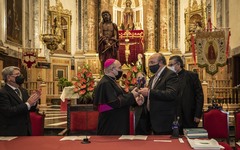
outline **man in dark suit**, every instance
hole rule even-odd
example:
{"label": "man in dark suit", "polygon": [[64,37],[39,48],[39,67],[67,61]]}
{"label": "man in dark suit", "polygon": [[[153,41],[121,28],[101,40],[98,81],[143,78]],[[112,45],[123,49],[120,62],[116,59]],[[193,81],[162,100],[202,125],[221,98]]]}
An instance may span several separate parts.
{"label": "man in dark suit", "polygon": [[182,61],[181,57],[176,55],[177,56],[174,56],[170,57],[168,66],[175,72],[178,74],[180,87],[179,94],[178,98],[179,98],[178,116],[180,117],[179,124],[180,122],[180,133],[183,134],[182,128],[196,128],[198,125],[200,121],[202,114],[203,105],[204,99],[201,83],[198,77],[198,74],[194,72],[185,70],[183,67],[184,67],[183,61]]}
{"label": "man in dark suit", "polygon": [[149,85],[147,88],[143,88],[139,90],[139,94],[140,93],[147,98],[146,102],[148,113],[149,111],[150,123],[153,134],[161,135],[166,134],[171,134],[172,132],[172,125],[175,118],[176,117],[177,101],[178,86],[179,86],[177,74],[170,70],[166,67],[166,60],[164,56],[160,53],[154,53],[149,59],[148,63],[150,71],[155,75],[150,78]]}
{"label": "man in dark suit", "polygon": [[27,90],[19,86],[24,82],[24,77],[21,75],[20,70],[18,67],[12,66],[11,66],[4,68],[2,71],[2,75],[3,79],[5,82],[5,86],[1,89],[0,90],[0,136],[24,136],[31,135],[31,124],[30,119],[29,112],[32,106],[35,106],[37,102],[41,95],[41,91],[39,89],[35,92],[29,97]]}

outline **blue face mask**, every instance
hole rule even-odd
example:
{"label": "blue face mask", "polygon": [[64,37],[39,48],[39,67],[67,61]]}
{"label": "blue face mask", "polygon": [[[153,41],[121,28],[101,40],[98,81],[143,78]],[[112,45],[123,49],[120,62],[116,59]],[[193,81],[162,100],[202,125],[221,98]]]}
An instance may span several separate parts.
{"label": "blue face mask", "polygon": [[156,73],[158,70],[160,66],[158,65],[160,64],[155,64],[157,65],[149,66],[149,68],[152,73]]}

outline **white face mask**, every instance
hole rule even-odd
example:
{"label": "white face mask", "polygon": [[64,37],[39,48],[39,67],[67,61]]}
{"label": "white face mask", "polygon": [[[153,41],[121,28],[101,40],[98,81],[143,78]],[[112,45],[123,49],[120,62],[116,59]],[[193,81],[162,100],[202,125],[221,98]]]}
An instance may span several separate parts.
{"label": "white face mask", "polygon": [[167,67],[174,72],[176,72],[175,67],[174,69],[174,65],[170,67]]}

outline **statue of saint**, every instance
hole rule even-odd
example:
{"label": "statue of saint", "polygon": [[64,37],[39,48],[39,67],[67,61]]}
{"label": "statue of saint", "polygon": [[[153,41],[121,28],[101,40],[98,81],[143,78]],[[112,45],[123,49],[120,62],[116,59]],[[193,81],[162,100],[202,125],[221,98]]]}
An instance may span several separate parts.
{"label": "statue of saint", "polygon": [[102,14],[103,21],[101,23],[100,21],[99,29],[99,33],[98,48],[99,58],[101,62],[101,66],[103,70],[103,65],[106,60],[110,58],[118,59],[119,38],[118,32],[118,28],[116,24],[111,21],[111,16],[109,11],[103,11]]}
{"label": "statue of saint", "polygon": [[136,56],[138,56],[138,60],[137,60],[136,64],[138,71],[142,72],[146,74],[146,70],[144,64],[144,59],[142,54],[140,53]]}
{"label": "statue of saint", "polygon": [[214,64],[216,60],[216,55],[214,47],[212,42],[209,42],[209,44],[207,58],[210,64]]}
{"label": "statue of saint", "polygon": [[132,30],[134,29],[133,16],[133,11],[131,7],[132,2],[130,1],[132,0],[126,0],[126,6],[123,12],[123,18],[122,29],[125,30]]}
{"label": "statue of saint", "polygon": [[136,63],[136,65],[139,71],[143,71],[143,56],[140,52],[138,55],[138,59]]}

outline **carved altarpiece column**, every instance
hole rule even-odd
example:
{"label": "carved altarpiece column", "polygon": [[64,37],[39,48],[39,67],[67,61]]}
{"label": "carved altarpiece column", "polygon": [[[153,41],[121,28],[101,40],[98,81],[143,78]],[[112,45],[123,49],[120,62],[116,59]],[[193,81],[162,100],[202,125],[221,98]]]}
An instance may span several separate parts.
{"label": "carved altarpiece column", "polygon": [[80,71],[77,69],[85,63],[86,63],[88,64],[91,70],[91,71],[95,77],[99,77],[100,71],[100,63],[97,52],[97,48],[98,22],[98,4],[98,0],[90,0],[92,1],[87,0],[79,1],[82,5],[78,4],[78,5],[82,6],[80,11],[81,11],[81,15],[77,16],[80,17],[85,21],[81,21],[82,26],[77,29],[83,31],[82,35],[78,35],[83,37],[80,41],[82,42],[81,45],[81,49],[80,54],[76,52],[75,58],[77,67],[76,71]]}

